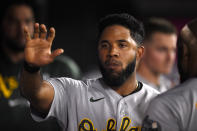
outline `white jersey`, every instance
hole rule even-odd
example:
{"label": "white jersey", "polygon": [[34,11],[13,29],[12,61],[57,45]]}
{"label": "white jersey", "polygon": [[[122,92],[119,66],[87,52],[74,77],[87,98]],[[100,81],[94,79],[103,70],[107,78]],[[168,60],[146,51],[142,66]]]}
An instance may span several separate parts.
{"label": "white jersey", "polygon": [[[75,131],[79,130],[88,131],[104,131],[102,130],[108,131],[117,130],[126,131],[132,129],[136,130],[140,130],[143,118],[146,110],[151,99],[155,97],[158,93],[156,90],[144,84],[142,86],[141,90],[125,97],[123,97],[103,83],[102,79],[88,80],[85,82],[68,78],[63,77],[61,78],[55,78],[57,79],[52,78],[48,80],[54,88],[55,92],[54,98],[50,109],[46,119],[50,117],[56,117],[62,127],[64,131],[68,130],[69,131]],[[38,121],[43,120],[33,114],[32,113],[33,118]]]}
{"label": "white jersey", "polygon": [[172,87],[172,84],[170,80],[164,76],[162,75],[160,76],[159,81],[160,85],[158,86],[153,83],[150,82],[140,75],[141,74],[136,73],[136,79],[150,86],[151,87],[152,87],[157,90],[161,93],[162,93],[168,90]]}
{"label": "white jersey", "polygon": [[144,124],[148,124],[150,121],[154,121],[158,123],[161,127],[161,131],[196,131],[197,129],[197,79],[192,79],[188,80],[182,84],[172,89],[165,93],[160,95],[154,99],[151,103],[149,109],[148,107],[147,115],[149,116],[149,120],[144,122]]}

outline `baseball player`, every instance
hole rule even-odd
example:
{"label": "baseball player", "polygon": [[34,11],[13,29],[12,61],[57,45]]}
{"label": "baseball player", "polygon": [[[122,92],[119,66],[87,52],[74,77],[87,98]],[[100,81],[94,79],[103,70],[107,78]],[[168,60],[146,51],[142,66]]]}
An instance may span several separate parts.
{"label": "baseball player", "polygon": [[151,102],[150,106],[148,109],[146,118],[144,122],[143,131],[152,131],[152,126],[154,126],[154,130],[158,129],[162,131],[197,131],[197,77],[196,79],[197,73],[197,45],[197,18],[184,26],[180,33],[178,45],[178,66],[181,78],[181,84],[173,89],[159,96]]}
{"label": "baseball player", "polygon": [[136,67],[143,53],[144,49],[141,45],[144,35],[143,25],[133,17],[127,14],[113,14],[103,18],[99,23],[98,46],[98,54],[99,64],[103,77],[101,78],[82,81],[64,77],[60,78],[51,78],[47,81],[43,81],[39,71],[41,67],[48,64],[53,61],[54,58],[62,53],[64,49],[57,49],[53,52],[51,52],[51,47],[55,34],[54,28],[50,28],[48,38],[46,38],[47,32],[45,25],[35,24],[35,30],[33,40],[30,36],[27,28],[25,28],[27,42],[25,50],[25,59],[24,68],[21,77],[21,92],[31,103],[32,116],[36,121],[40,121],[54,117],[58,120],[63,129],[63,130],[74,131],[80,130],[81,131],[113,131],[117,130],[124,131],[128,130],[135,131],[140,130],[145,111],[151,99],[155,97],[158,93],[156,90],[136,80]]}

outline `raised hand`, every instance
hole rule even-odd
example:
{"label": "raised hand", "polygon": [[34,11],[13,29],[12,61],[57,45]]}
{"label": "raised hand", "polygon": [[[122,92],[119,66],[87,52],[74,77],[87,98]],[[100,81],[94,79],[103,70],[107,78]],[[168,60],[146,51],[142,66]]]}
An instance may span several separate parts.
{"label": "raised hand", "polygon": [[35,25],[34,36],[32,39],[31,36],[29,32],[27,27],[25,27],[24,32],[25,32],[26,40],[25,54],[25,58],[26,62],[33,66],[37,66],[40,67],[51,63],[52,61],[53,63],[54,58],[62,53],[63,53],[63,49],[57,49],[52,52],[51,51],[52,42],[53,42],[55,35],[55,30],[54,28],[50,28],[50,30],[47,38],[47,30],[45,25],[43,24],[39,25],[37,22]]}

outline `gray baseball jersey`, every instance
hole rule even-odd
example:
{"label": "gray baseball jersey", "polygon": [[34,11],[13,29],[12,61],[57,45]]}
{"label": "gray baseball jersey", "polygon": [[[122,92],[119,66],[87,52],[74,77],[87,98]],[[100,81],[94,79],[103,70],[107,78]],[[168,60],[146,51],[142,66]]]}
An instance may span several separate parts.
{"label": "gray baseball jersey", "polygon": [[143,123],[146,124],[150,122],[150,121],[154,121],[158,123],[161,127],[161,131],[196,131],[197,129],[197,79],[191,79],[189,80],[188,80],[182,84],[172,89],[165,93],[160,95],[153,100],[150,105],[150,106],[147,111],[147,115],[149,116],[149,120],[148,120]]}
{"label": "gray baseball jersey", "polygon": [[[88,80],[85,82],[68,78],[63,77],[59,78],[54,79],[54,78],[48,80],[54,88],[55,92],[54,98],[48,115],[45,119],[52,117],[56,117],[60,124],[64,130],[73,131],[81,130],[86,131],[95,131],[93,130],[101,131],[105,130],[106,131],[118,130],[123,131],[132,130],[136,130],[136,131],[140,130],[142,121],[146,110],[149,103],[151,99],[155,97],[159,93],[156,90],[144,84],[140,91],[127,96],[123,97],[113,90],[104,84],[104,82],[100,79]],[[34,114],[32,114],[33,118],[38,121],[43,120]]]}

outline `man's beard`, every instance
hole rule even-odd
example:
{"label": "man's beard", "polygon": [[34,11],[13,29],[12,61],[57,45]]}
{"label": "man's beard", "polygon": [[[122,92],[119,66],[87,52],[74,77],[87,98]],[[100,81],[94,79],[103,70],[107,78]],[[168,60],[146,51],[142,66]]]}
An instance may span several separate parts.
{"label": "man's beard", "polygon": [[103,80],[108,86],[117,88],[121,86],[131,75],[134,72],[136,64],[136,56],[135,56],[132,62],[129,63],[125,69],[124,69],[120,72],[118,72],[118,75],[113,75],[113,71],[112,69],[108,69],[108,70],[104,68],[100,61],[99,62],[100,71],[101,71],[103,78]]}
{"label": "man's beard", "polygon": [[12,40],[11,40],[7,38],[5,42],[5,46],[12,50],[12,51],[17,52],[23,52],[25,47],[25,45],[23,45],[20,43],[16,41]]}

